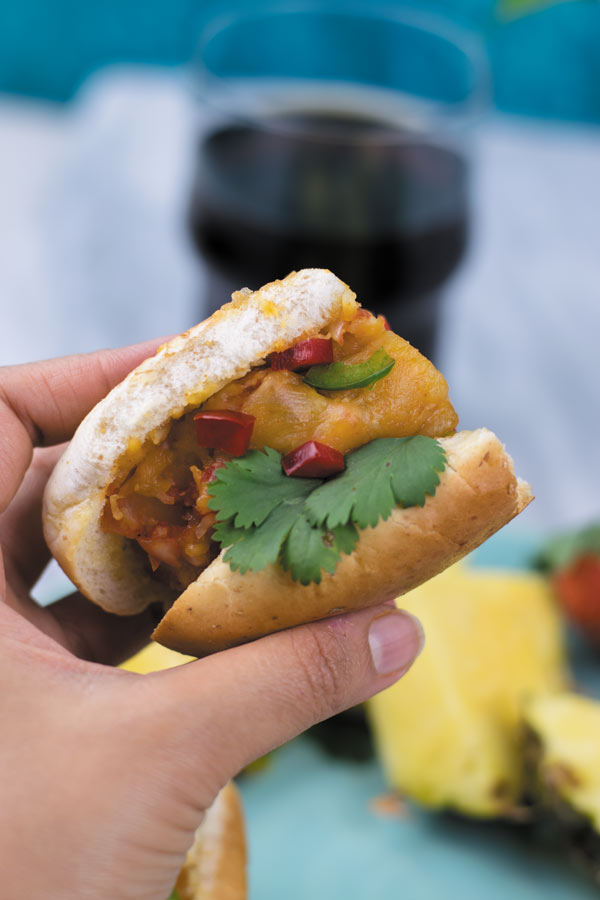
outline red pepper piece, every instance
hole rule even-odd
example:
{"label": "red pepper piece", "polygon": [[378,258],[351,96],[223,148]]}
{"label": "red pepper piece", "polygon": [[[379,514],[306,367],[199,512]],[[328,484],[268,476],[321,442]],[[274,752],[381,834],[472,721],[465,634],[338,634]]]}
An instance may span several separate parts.
{"label": "red pepper piece", "polygon": [[311,366],[317,364],[325,364],[333,362],[333,347],[332,340],[327,338],[311,338],[299,343],[285,351],[272,353],[269,357],[271,368],[277,370],[288,369],[292,370]]}
{"label": "red pepper piece", "polygon": [[282,465],[286,475],[298,477],[325,477],[344,471],[345,465],[343,454],[328,445],[315,441],[308,441],[291,451],[282,458]]}
{"label": "red pepper piece", "polygon": [[223,450],[235,457],[243,455],[248,450],[255,420],[254,416],[231,410],[213,410],[198,413],[194,416],[198,446]]}
{"label": "red pepper piece", "polygon": [[390,331],[391,327],[385,315],[381,314],[379,316],[383,321],[384,326],[385,330]]}

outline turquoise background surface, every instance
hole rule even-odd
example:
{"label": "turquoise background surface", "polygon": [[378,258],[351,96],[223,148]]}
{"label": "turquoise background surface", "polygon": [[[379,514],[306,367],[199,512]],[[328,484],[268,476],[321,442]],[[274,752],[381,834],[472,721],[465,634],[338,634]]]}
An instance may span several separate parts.
{"label": "turquoise background surface", "polygon": [[[245,778],[240,783],[246,808],[250,862],[250,896],[259,900],[471,900],[593,900],[599,896],[598,887],[558,848],[535,839],[525,828],[426,812],[410,804],[403,818],[385,818],[372,812],[372,800],[388,790],[377,762],[351,763],[329,758],[307,737],[301,737],[275,753],[265,771]],[[527,567],[538,544],[536,537],[510,526],[469,557],[474,565],[506,568]],[[600,697],[600,659],[573,635],[570,652],[578,683],[587,691]]]}
{"label": "turquoise background surface", "polygon": [[[62,100],[70,98],[88,74],[103,65],[116,62],[134,62],[175,65],[187,62],[193,55],[200,29],[208,19],[234,9],[254,10],[260,5],[252,0],[209,1],[195,0],[86,0],[11,0],[0,4],[0,90]],[[586,121],[600,121],[600,6],[599,0],[565,0],[511,19],[501,14],[503,0],[423,0],[413,8],[440,13],[480,35],[487,48],[493,69],[496,105],[502,110],[530,115]],[[326,0],[318,6],[349,8],[349,0]],[[401,8],[398,2],[387,2],[387,9]]]}

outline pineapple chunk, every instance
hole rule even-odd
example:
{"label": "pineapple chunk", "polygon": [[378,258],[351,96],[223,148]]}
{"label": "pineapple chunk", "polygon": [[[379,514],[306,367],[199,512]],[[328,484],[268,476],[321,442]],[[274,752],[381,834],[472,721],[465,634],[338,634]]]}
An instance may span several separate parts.
{"label": "pineapple chunk", "polygon": [[535,791],[546,809],[568,828],[578,824],[577,819],[584,820],[595,832],[600,832],[600,702],[573,693],[566,692],[553,696],[535,696],[527,702],[524,713],[524,721],[531,740],[535,742],[534,753],[529,755],[535,766]]}
{"label": "pineapple chunk", "polygon": [[121,665],[121,668],[140,674],[145,674],[178,666],[193,659],[193,657],[186,656],[162,646],[158,643],[152,642]]}
{"label": "pineapple chunk", "polygon": [[393,788],[432,808],[448,808],[480,817],[509,816],[519,801],[522,785],[522,769],[519,752],[519,726],[522,701],[528,694],[560,690],[566,685],[567,675],[560,621],[544,579],[534,574],[487,572],[458,564],[401,598],[401,606],[421,618],[426,632],[426,647],[409,673],[399,682],[368,702],[368,712],[382,765]]}

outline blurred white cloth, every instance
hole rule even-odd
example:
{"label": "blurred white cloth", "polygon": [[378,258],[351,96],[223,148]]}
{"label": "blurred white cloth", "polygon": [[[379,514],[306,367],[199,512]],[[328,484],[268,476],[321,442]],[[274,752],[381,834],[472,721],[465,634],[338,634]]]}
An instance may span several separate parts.
{"label": "blurred white cloth", "polygon": [[181,78],[150,69],[130,72],[110,68],[89,80],[70,107],[54,109],[10,100],[0,106],[0,170],[10,192],[0,205],[0,305],[5,323],[0,362],[10,363],[118,345],[183,330],[198,321],[202,278],[200,267],[188,246],[184,218],[196,128],[194,103]]}
{"label": "blurred white cloth", "polygon": [[[184,219],[200,112],[181,73],[153,69],[111,68],[95,74],[69,108],[57,108],[8,98],[0,102],[0,169],[3,185],[0,207],[0,363],[11,363],[93,349],[183,330],[201,317],[202,269],[188,244]],[[463,428],[486,424],[496,430],[513,453],[519,472],[533,483],[537,499],[519,523],[534,528],[558,528],[600,518],[600,467],[598,463],[600,366],[598,344],[600,332],[600,133],[575,127],[540,125],[498,119],[482,127],[478,137],[472,244],[468,259],[446,292],[441,360]]]}

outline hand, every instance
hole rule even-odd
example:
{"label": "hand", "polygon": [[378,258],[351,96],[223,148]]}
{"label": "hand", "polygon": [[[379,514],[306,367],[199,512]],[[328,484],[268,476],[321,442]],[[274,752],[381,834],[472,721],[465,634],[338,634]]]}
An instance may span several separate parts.
{"label": "hand", "polygon": [[397,680],[407,670],[421,648],[421,631],[412,618],[387,605],[292,629],[184,666],[144,677],[111,667],[147,643],[154,623],[151,610],[127,619],[107,614],[77,593],[47,608],[39,608],[28,594],[49,558],[41,533],[41,499],[45,483],[64,443],[90,408],[157,346],[158,341],[125,349],[0,369],[0,536],[4,556],[0,566],[0,816],[1,891],[3,896],[71,900],[166,900],[196,828],[219,789],[246,764],[320,720],[362,701]]}

